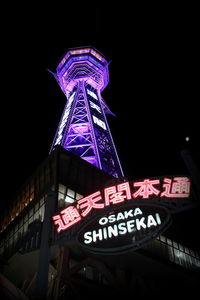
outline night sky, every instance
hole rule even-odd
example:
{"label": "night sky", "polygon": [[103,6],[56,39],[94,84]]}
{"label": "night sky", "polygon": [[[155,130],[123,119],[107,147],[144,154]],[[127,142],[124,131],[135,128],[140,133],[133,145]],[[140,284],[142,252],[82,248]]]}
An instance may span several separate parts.
{"label": "night sky", "polygon": [[[110,82],[103,92],[103,96],[109,107],[117,117],[108,116],[108,121],[124,172],[129,179],[150,177],[162,175],[184,174],[188,172],[179,153],[185,146],[190,148],[195,162],[199,165],[199,52],[197,22],[195,9],[189,10],[182,7],[166,10],[162,8],[158,11],[150,14],[147,6],[138,10],[133,7],[127,7],[103,8],[80,4],[64,7],[60,5],[45,8],[26,6],[21,8],[18,3],[17,7],[5,8],[1,39],[1,69],[2,77],[1,95],[2,173],[2,189],[1,205],[3,209],[17,190],[48,155],[66,100],[64,95],[53,77],[47,70],[55,71],[56,67],[68,48],[91,45],[104,54],[109,62]],[[191,138],[189,142],[184,141],[187,136]]]}

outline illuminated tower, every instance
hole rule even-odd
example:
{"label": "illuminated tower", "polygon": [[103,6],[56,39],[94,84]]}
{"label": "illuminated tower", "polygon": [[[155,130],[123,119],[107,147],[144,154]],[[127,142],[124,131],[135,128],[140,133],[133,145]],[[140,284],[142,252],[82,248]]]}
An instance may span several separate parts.
{"label": "illuminated tower", "polygon": [[115,177],[123,177],[123,173],[109,128],[106,118],[106,114],[111,113],[109,109],[101,95],[101,91],[106,87],[109,81],[108,68],[108,63],[102,55],[91,47],[84,48],[72,49],[68,51],[61,61],[56,70],[55,76],[62,90],[66,96],[67,100],[53,143],[51,148],[51,152],[57,144],[70,151]]}

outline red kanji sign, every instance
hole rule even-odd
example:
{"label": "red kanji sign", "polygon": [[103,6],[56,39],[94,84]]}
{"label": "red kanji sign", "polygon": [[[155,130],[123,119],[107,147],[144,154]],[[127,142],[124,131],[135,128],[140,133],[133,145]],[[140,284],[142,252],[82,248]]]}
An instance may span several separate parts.
{"label": "red kanji sign", "polygon": [[98,202],[102,199],[100,191],[98,191],[94,193],[86,197],[85,197],[80,200],[78,200],[78,204],[80,209],[83,210],[81,214],[84,218],[92,209],[93,208],[100,209],[104,208],[104,203],[96,203]]}
{"label": "red kanji sign", "polygon": [[145,180],[140,182],[136,182],[132,185],[134,185],[134,187],[139,187],[139,188],[134,194],[133,192],[133,197],[136,198],[139,196],[140,196],[145,199],[148,199],[150,195],[154,195],[153,194],[157,196],[160,192],[157,188],[154,187],[154,185],[156,185],[160,183],[160,180],[153,180],[145,179]]}
{"label": "red kanji sign", "polygon": [[125,183],[118,184],[117,186],[112,186],[104,189],[105,203],[106,206],[109,206],[111,202],[112,203],[115,204],[123,202],[125,199],[129,200],[131,199],[131,195],[129,182],[125,182]]}
{"label": "red kanji sign", "polygon": [[60,212],[62,214],[56,215],[52,217],[55,225],[58,225],[57,231],[59,232],[66,229],[81,220],[81,217],[76,207],[72,206],[70,206]]}
{"label": "red kanji sign", "polygon": [[133,182],[126,181],[106,188],[102,191],[98,190],[98,191],[77,201],[74,206],[69,206],[61,211],[60,214],[56,215],[52,217],[54,223],[57,227],[57,231],[59,232],[68,228],[78,222],[83,218],[87,217],[93,210],[100,210],[108,207],[112,205],[119,205],[127,201],[138,199],[146,200],[149,202],[152,198],[154,202],[158,196],[160,202],[162,198],[172,198],[174,202],[175,198],[179,199],[184,198],[189,198],[190,194],[191,183],[189,178],[185,176],[177,176],[175,177],[167,178],[167,177],[156,179],[145,179],[141,181]]}
{"label": "red kanji sign", "polygon": [[161,194],[161,197],[166,196],[164,197],[175,198],[185,198],[189,197],[190,189],[190,181],[188,177],[174,177],[174,179],[164,178],[164,182],[163,186],[164,190]]}

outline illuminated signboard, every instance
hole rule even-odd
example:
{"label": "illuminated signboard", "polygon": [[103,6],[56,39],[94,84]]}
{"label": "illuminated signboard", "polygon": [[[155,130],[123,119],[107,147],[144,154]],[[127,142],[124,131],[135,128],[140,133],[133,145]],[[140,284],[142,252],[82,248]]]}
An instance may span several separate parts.
{"label": "illuminated signboard", "polygon": [[136,248],[148,241],[162,232],[170,225],[170,213],[166,208],[158,206],[145,204],[133,204],[122,208],[116,207],[110,212],[105,214],[101,214],[93,220],[90,220],[86,226],[81,229],[78,235],[78,242],[84,247],[93,252],[120,252]]}
{"label": "illuminated signboard", "polygon": [[[189,200],[191,183],[189,178],[185,176],[170,176],[161,178],[147,179],[136,181],[128,181],[104,188],[104,190],[98,191],[79,200],[73,205],[67,207],[52,217],[53,221],[58,233],[68,230],[72,227],[77,226],[79,227],[78,241],[83,245],[88,248],[99,251],[114,251],[117,249],[126,249],[137,246],[153,237],[165,230],[170,222],[170,212],[176,212],[179,207],[186,204]],[[112,240],[112,246],[109,245]]]}

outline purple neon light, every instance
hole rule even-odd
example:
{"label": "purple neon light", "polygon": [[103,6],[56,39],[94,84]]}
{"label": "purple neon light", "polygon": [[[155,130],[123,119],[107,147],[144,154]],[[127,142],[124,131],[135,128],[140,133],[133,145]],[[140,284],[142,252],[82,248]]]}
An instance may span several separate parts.
{"label": "purple neon light", "polygon": [[56,145],[60,145],[92,164],[112,175],[115,177],[122,177],[123,173],[106,118],[105,113],[111,113],[101,95],[101,91],[105,88],[109,81],[108,64],[104,57],[98,52],[92,48],[72,49],[68,51],[60,63],[57,68],[57,72],[55,76],[62,90],[65,94],[68,100],[63,113],[51,150],[52,151]]}

